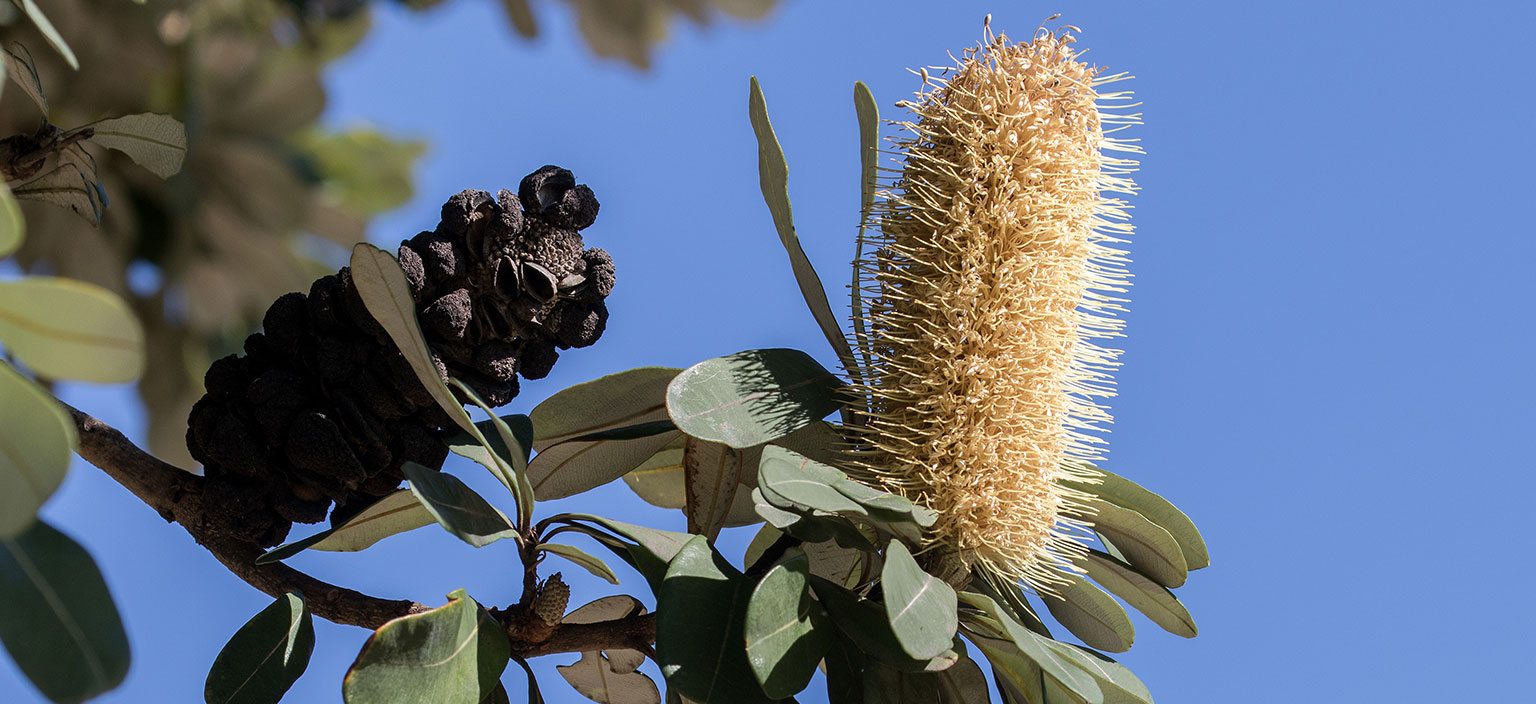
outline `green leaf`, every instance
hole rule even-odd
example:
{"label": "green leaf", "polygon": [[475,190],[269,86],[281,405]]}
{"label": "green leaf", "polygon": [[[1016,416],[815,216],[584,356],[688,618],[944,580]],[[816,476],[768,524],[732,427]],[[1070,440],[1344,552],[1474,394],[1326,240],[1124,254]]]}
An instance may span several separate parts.
{"label": "green leaf", "polygon": [[[527,678],[528,686],[528,696],[525,704],[544,704],[545,701],[538,686],[536,678],[531,668],[524,658],[513,658],[513,662],[515,662],[524,669]],[[510,704],[509,696],[506,704]],[[504,686],[501,689],[505,695]]]}
{"label": "green leaf", "polygon": [[365,549],[387,537],[433,524],[436,520],[431,512],[421,503],[410,489],[399,489],[367,507],[340,525],[272,549],[257,559],[256,564],[265,564],[284,560],[306,549],[336,552],[353,552]]}
{"label": "green leaf", "polygon": [[1186,638],[1194,638],[1199,631],[1189,612],[1170,591],[1128,564],[1096,550],[1089,550],[1088,557],[1080,563],[1090,577],[1110,592],[1121,598],[1167,631]]}
{"label": "green leaf", "polygon": [[[859,128],[860,144],[860,217],[856,240],[856,252],[852,268],[851,303],[852,314],[851,319],[856,339],[867,346],[863,301],[862,266],[866,241],[866,232],[873,214],[873,205],[878,182],[878,146],[879,116],[877,104],[867,86],[861,80],[854,83],[854,101]],[[868,369],[872,364],[867,347],[861,346],[863,368]]]}
{"label": "green leaf", "polygon": [[411,701],[432,702],[439,704],[480,704],[499,684],[498,680],[509,659],[510,646],[502,627],[461,589],[450,594],[448,604],[424,613],[410,615],[388,622],[370,637],[346,676],[343,685],[344,700],[350,704],[386,704]]}
{"label": "green leaf", "polygon": [[409,201],[412,195],[412,169],[426,150],[426,142],[396,138],[374,129],[362,128],[343,131],[308,129],[295,136],[293,140],[314,167],[323,183],[323,194],[326,201],[355,216],[372,216],[398,207]]}
{"label": "green leaf", "polygon": [[46,120],[49,114],[49,107],[30,51],[21,42],[12,42],[5,50],[4,64],[6,70],[2,72],[11,79],[37,106]]}
{"label": "green leaf", "polygon": [[411,295],[408,281],[395,258],[383,250],[366,243],[358,243],[353,249],[350,266],[353,283],[366,308],[404,355],[418,379],[443,409],[460,427],[473,436],[479,434],[467,413],[449,390],[438,372],[419,326],[415,312],[416,303]]}
{"label": "green leaf", "polygon": [[858,646],[860,651],[874,659],[907,672],[931,672],[946,669],[956,662],[960,656],[952,648],[930,659],[924,660],[912,658],[903,648],[895,635],[883,607],[829,581],[813,574],[811,581],[812,586],[831,619],[841,633]]}
{"label": "green leaf", "polygon": [[781,499],[802,507],[832,513],[845,512],[856,515],[867,515],[866,511],[856,502],[832,486],[833,482],[846,479],[842,472],[804,457],[784,448],[769,446],[764,448],[758,476],[759,487],[772,504]]}
{"label": "green leaf", "polygon": [[745,614],[753,586],[716,552],[703,536],[695,536],[672,558],[657,596],[656,648],[658,661],[669,686],[688,698],[707,703],[724,702],[747,704],[770,701],[758,684],[743,647]]}
{"label": "green leaf", "polygon": [[622,674],[616,673],[605,656],[598,652],[583,652],[579,661],[570,665],[556,666],[557,671],[575,689],[585,697],[601,704],[661,704],[661,693],[653,681],[643,674],[632,670]]}
{"label": "green leaf", "polygon": [[18,249],[23,241],[25,233],[25,222],[21,211],[9,187],[0,182],[0,257],[8,256]]}
{"label": "green leaf", "polygon": [[866,663],[863,671],[862,686],[865,700],[885,704],[929,704],[938,700],[939,694],[939,683],[934,673],[922,672],[908,672],[882,665],[877,662]]}
{"label": "green leaf", "polygon": [[563,522],[568,523],[587,522],[602,527],[623,540],[618,540],[609,535],[605,539],[592,532],[588,533],[631,565],[647,579],[654,593],[658,592],[670,562],[676,555],[694,536],[684,533],[654,529],[625,523],[601,517],[584,514],[561,514],[544,520],[549,523]]}
{"label": "green leaf", "polygon": [[99,226],[101,216],[96,183],[88,177],[77,163],[65,162],[27,182],[11,187],[15,198],[36,200],[67,209],[85,219],[93,226]]}
{"label": "green leaf", "polygon": [[803,548],[809,560],[811,574],[821,577],[846,589],[853,589],[865,581],[866,576],[873,577],[872,561],[879,557],[875,552],[840,546],[832,541],[804,544]]}
{"label": "green leaf", "polygon": [[44,522],[37,521],[25,532],[14,538],[0,539],[0,623],[0,638],[19,668],[46,697],[55,702],[80,702],[117,687],[127,675],[130,659],[129,644],[112,597],[92,558],[82,547]]}
{"label": "green leaf", "polygon": [[181,122],[168,115],[149,113],[142,113],[99,121],[88,125],[95,131],[90,141],[95,144],[122,152],[147,170],[163,179],[174,175],[180,171],[187,149],[185,129]]}
{"label": "green leaf", "polygon": [[1063,482],[1072,487],[1096,496],[1103,500],[1137,512],[1170,533],[1178,543],[1189,570],[1201,569],[1209,565],[1209,556],[1206,545],[1197,527],[1187,516],[1164,498],[1123,477],[1101,469],[1093,468],[1099,475],[1100,483],[1094,484],[1071,481]]}
{"label": "green leaf", "polygon": [[981,650],[991,665],[998,684],[999,691],[1007,702],[1021,704],[1054,704],[1048,701],[1043,690],[1045,676],[1037,663],[1024,655],[1016,645],[1007,639],[986,637],[975,633],[966,632],[967,638]]}
{"label": "green leaf", "polygon": [[683,432],[698,438],[720,442],[736,448],[745,448],[771,441],[814,423],[838,408],[841,382],[804,352],[791,349],[764,349],[747,351],[703,361],[682,372],[667,386],[666,405],[671,418]]}
{"label": "green leaf", "polygon": [[407,461],[402,468],[411,490],[437,521],[449,532],[474,547],[481,547],[504,538],[517,537],[517,530],[506,516],[454,476]]}
{"label": "green leaf", "polygon": [[678,432],[673,441],[623,476],[625,483],[637,495],[651,505],[669,509],[684,509],[687,499],[684,472],[685,443],[688,437]]}
{"label": "green leaf", "polygon": [[902,542],[894,540],[889,543],[881,576],[885,610],[896,637],[907,654],[916,659],[932,658],[947,650],[955,635],[958,624],[955,591],[947,584],[923,571]]}
{"label": "green leaf", "polygon": [[685,487],[687,500],[684,510],[687,521],[688,532],[705,536],[712,544],[722,528],[728,524],[734,507],[739,509],[738,497],[746,502],[746,512],[754,519],[756,513],[751,511],[750,490],[739,491],[747,473],[745,466],[749,453],[755,463],[762,450],[740,450],[723,445],[687,437],[685,443]]}
{"label": "green leaf", "polygon": [[939,701],[943,704],[988,704],[990,700],[987,679],[977,663],[969,657],[965,657],[949,668],[934,675],[939,682]]}
{"label": "green leaf", "polygon": [[529,460],[532,447],[532,423],[528,416],[523,414],[508,414],[499,417],[508,427],[516,439],[516,451],[509,449],[491,419],[474,423],[479,435],[489,442],[491,448],[487,449],[475,436],[461,430],[456,432],[445,441],[452,453],[465,457],[489,468],[496,467],[496,461],[491,454],[491,449],[511,466],[519,458],[526,464]]}
{"label": "green leaf", "polygon": [[789,556],[769,570],[752,592],[747,608],[744,631],[748,661],[757,680],[770,699],[785,699],[803,690],[831,645],[833,629],[824,609],[808,592],[809,562],[801,551],[793,551]]}
{"label": "green leaf", "polygon": [[315,637],[311,616],[301,596],[291,593],[279,597],[240,628],[218,654],[207,677],[204,696],[207,704],[276,704],[305,670],[314,647]]}
{"label": "green leaf", "polygon": [[[1025,628],[1015,620],[991,598],[970,592],[962,592],[959,596],[960,600],[983,611],[997,621],[1006,635],[1024,656],[1038,664],[1043,671],[1056,679],[1077,696],[1091,704],[1103,704],[1104,698],[1102,691],[1093,678],[1047,644],[1056,644],[1053,639],[1039,635]],[[988,646],[973,638],[974,642],[991,656]]]}
{"label": "green leaf", "polygon": [[143,331],[127,304],[109,291],[98,286],[70,279],[46,277],[30,277],[0,283],[0,339],[14,356],[42,377],[109,383],[130,381],[138,376],[144,367]]}
{"label": "green leaf", "polygon": [[599,559],[575,547],[567,545],[550,543],[544,543],[536,546],[535,550],[558,555],[582,567],[598,577],[603,579],[617,586],[620,582],[607,565]]}
{"label": "green leaf", "polygon": [[1096,512],[1092,520],[1094,529],[1110,539],[1125,556],[1128,562],[1139,571],[1166,587],[1174,588],[1183,585],[1187,578],[1187,570],[1181,547],[1167,531],[1153,523],[1137,512],[1106,502],[1095,502],[1094,508]]}
{"label": "green leaf", "polygon": [[21,8],[32,21],[39,31],[44,37],[64,59],[72,69],[79,70],[78,61],[71,49],[33,0],[16,0]]}
{"label": "green leaf", "polygon": [[771,546],[775,544],[784,532],[770,524],[764,523],[745,549],[742,562],[750,572],[752,568]]}
{"label": "green leaf", "polygon": [[642,367],[606,376],[559,391],[535,407],[529,414],[535,428],[534,449],[541,452],[552,445],[592,433],[668,419],[665,406],[667,385],[682,370],[666,367]]}
{"label": "green leaf", "polygon": [[537,500],[549,500],[568,497],[608,483],[623,476],[678,439],[680,434],[675,430],[667,433],[630,440],[565,441],[540,451],[529,464],[528,475]]}
{"label": "green leaf", "polygon": [[577,441],[623,440],[644,438],[676,430],[677,426],[668,419],[664,420],[651,421],[638,424],[594,432],[579,436],[570,440]]}
{"label": "green leaf", "polygon": [[61,406],[42,388],[17,372],[7,363],[0,361],[0,406],[0,538],[15,538],[33,525],[37,511],[58,487],[67,473],[72,453],[78,442],[75,425]]}
{"label": "green leaf", "polygon": [[527,437],[519,438],[506,421],[496,415],[494,411],[472,388],[455,378],[450,378],[450,383],[471,402],[487,414],[491,425],[496,431],[495,436],[500,440],[499,444],[492,444],[483,433],[479,433],[484,449],[495,452],[498,456],[494,458],[495,473],[505,486],[513,493],[517,503],[518,525],[530,524],[535,499],[528,475],[528,454],[525,450]]}
{"label": "green leaf", "polygon": [[1106,704],[1154,704],[1151,695],[1145,685],[1127,668],[1110,658],[1087,648],[1067,643],[1051,641],[1046,644],[1074,665],[1086,672],[1098,682],[1103,692]]}
{"label": "green leaf", "polygon": [[1090,647],[1113,652],[1126,652],[1134,642],[1134,626],[1123,608],[1113,598],[1084,578],[1073,576],[1067,586],[1058,588],[1059,595],[1045,594],[1040,597],[1055,619]]}
{"label": "green leaf", "polygon": [[790,203],[787,193],[787,162],[768,117],[765,99],[755,75],[750,82],[749,117],[759,145],[759,169],[761,190],[783,246],[788,254],[797,283],[808,307],[845,369],[852,369],[856,366],[848,343],[828,302],[824,287],[800,244],[795,230]]}
{"label": "green leaf", "polygon": [[994,576],[985,576],[986,573],[976,572],[968,588],[973,591],[993,599],[999,606],[1008,609],[1009,615],[1030,630],[1048,638],[1054,638],[1029,602],[1017,583],[1004,581]]}

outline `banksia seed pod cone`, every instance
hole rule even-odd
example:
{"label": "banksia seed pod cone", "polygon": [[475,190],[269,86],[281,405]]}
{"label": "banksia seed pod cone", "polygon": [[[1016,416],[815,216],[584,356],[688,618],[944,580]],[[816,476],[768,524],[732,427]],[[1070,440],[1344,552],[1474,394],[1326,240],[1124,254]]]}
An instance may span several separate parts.
{"label": "banksia seed pod cone", "polygon": [[[275,301],[265,315],[262,331],[245,339],[244,354],[217,359],[205,376],[206,393],[190,413],[187,441],[192,455],[205,466],[205,492],[221,515],[207,517],[214,532],[266,547],[282,541],[292,522],[322,521],[333,501],[341,512],[354,511],[399,486],[406,460],[437,468],[448,452],[438,433],[453,423],[418,381],[403,355],[364,307],[346,268],[315,281],[308,294],[290,293]],[[586,249],[579,231],[594,222],[599,206],[590,188],[576,184],[571,172],[549,165],[523,179],[518,194],[467,190],[448,199],[436,230],[421,233],[399,245],[398,257],[414,296],[421,326],[440,374],[461,379],[490,405],[504,405],[519,393],[517,376],[535,380],[548,374],[558,355],[557,348],[590,346],[602,334],[608,314],[604,301],[614,285],[614,266],[604,249]]]}
{"label": "banksia seed pod cone", "polygon": [[559,623],[563,617],[569,601],[570,591],[569,586],[562,581],[561,573],[557,572],[548,577],[541,585],[536,596],[533,600],[530,607],[533,613],[547,626],[553,626]]}
{"label": "banksia seed pod cone", "polygon": [[1095,430],[1110,417],[1094,399],[1112,395],[1110,374],[1119,352],[1100,348],[1093,339],[1117,336],[1122,323],[1113,317],[1125,286],[1124,253],[1114,248],[1131,230],[1121,201],[1108,195],[1135,190],[1127,175],[1136,162],[1104,155],[1106,150],[1137,151],[1105,136],[1106,126],[1137,119],[1104,113],[1105,104],[1123,104],[1129,94],[1098,92],[1114,79],[1079,61],[1070,35],[1041,30],[1028,44],[991,36],[940,77],[924,75],[924,90],[904,104],[915,116],[896,141],[904,167],[879,204],[874,249],[858,264],[872,284],[865,316],[868,330],[855,341],[867,360],[858,376],[871,404],[853,460],[855,474],[933,508],[940,516],[929,537],[930,563],[956,578],[977,568],[1048,591],[1081,550],[1082,523],[1063,514],[1083,515],[1086,497],[1059,484],[1064,476],[1094,481],[1086,463],[1097,458]]}

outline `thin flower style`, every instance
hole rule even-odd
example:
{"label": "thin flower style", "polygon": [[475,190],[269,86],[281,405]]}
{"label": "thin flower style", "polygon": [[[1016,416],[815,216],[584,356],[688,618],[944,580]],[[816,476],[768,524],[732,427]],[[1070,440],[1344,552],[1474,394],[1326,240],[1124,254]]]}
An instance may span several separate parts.
{"label": "thin flower style", "polygon": [[1089,536],[1091,515],[1089,495],[1061,485],[1065,478],[1094,484],[1109,412],[1097,400],[1113,396],[1111,373],[1120,353],[1094,341],[1121,336],[1127,258],[1119,246],[1132,231],[1123,195],[1134,194],[1135,159],[1110,155],[1141,152],[1134,143],[1107,136],[1139,122],[1129,92],[1101,92],[1126,74],[1107,75],[1081,61],[1070,31],[1039,30],[1028,43],[1014,43],[988,29],[984,43],[935,75],[921,69],[924,85],[914,100],[899,103],[914,115],[893,141],[903,165],[875,205],[873,245],[857,264],[867,284],[864,329],[853,341],[864,360],[854,377],[871,404],[850,464],[859,477],[925,504],[940,516],[925,545],[930,566],[958,582],[974,571],[1028,584],[1045,593],[1065,583]]}

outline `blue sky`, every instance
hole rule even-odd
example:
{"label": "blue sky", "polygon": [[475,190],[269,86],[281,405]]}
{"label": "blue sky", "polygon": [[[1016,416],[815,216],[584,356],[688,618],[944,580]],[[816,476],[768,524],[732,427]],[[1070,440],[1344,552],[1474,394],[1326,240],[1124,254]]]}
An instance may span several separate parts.
{"label": "blue sky", "polygon": [[[680,27],[647,74],[588,55],[562,4],[538,3],[546,32],[532,44],[513,38],[496,2],[452,0],[436,11],[411,15],[382,5],[369,40],[328,75],[330,122],[369,125],[431,141],[411,204],[375,222],[371,238],[389,246],[435,224],[441,200],[462,188],[514,188],[524,174],[548,162],[571,168],[604,205],[587,241],[611,250],[619,270],[608,332],[597,346],[567,354],[547,380],[528,384],[509,410],[525,410],[559,388],[638,365],[682,365],[751,347],[802,347],[831,367],[836,363],[801,301],[758,192],[755,145],[746,115],[748,76],[758,75],[787,158],[800,238],[840,302],[856,225],[858,181],[852,81],[868,82],[887,117],[918,85],[906,68],[939,63],[980,39],[982,17],[1020,38],[1055,11],[1080,28],[1092,62],[1133,74],[1147,124],[1136,131],[1146,149],[1135,208],[1134,289],[1107,467],[1164,494],[1196,519],[1214,560],[1178,592],[1202,628],[1191,642],[1167,634],[1136,614],[1138,645],[1122,657],[1161,702],[1506,701],[1536,652],[1524,638],[1536,623],[1520,546],[1529,531],[1536,362],[1536,232],[1527,216],[1536,151],[1522,126],[1536,109],[1527,78],[1536,13],[1529,4],[1394,2],[1177,3],[786,2],[763,23]],[[96,470],[80,464],[44,513],[96,555],[123,611],[136,654],[127,684],[100,702],[197,701],[211,659],[235,629],[268,602]],[[460,586],[487,604],[516,601],[516,552],[501,544],[475,551],[442,532],[425,528],[354,555],[301,555],[297,567],[376,594],[435,603]],[[367,633],[318,623],[319,647],[288,702],[339,702],[340,679]],[[601,508],[624,520],[680,529],[681,515],[644,506],[619,484],[540,509]],[[143,429],[128,389],[74,389],[68,398],[133,434]],[[552,670],[576,656],[551,656],[536,663],[550,702],[583,701]],[[0,701],[30,701],[36,696],[3,659]],[[616,591],[572,568],[576,604]],[[650,602],[644,583],[629,573],[625,585]],[[737,556],[750,531],[725,540]]]}

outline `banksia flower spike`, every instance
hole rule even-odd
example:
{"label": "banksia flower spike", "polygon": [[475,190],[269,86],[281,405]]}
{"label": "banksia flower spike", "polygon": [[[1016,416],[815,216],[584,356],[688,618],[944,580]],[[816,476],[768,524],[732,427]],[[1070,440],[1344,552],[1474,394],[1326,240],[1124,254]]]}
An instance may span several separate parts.
{"label": "banksia flower spike", "polygon": [[1119,352],[1099,347],[1094,340],[1119,336],[1121,295],[1127,283],[1124,252],[1116,248],[1131,231],[1122,194],[1132,194],[1134,160],[1106,155],[1140,150],[1106,135],[1140,120],[1107,111],[1128,106],[1129,93],[1100,91],[1125,75],[1106,76],[1081,61],[1071,33],[1040,30],[1030,42],[1017,44],[988,30],[985,42],[938,76],[922,71],[924,89],[903,104],[914,116],[895,140],[903,166],[876,206],[874,245],[858,264],[868,284],[864,333],[855,340],[865,359],[855,376],[871,403],[852,461],[854,474],[934,509],[940,517],[927,538],[928,564],[956,580],[975,570],[1051,592],[1084,549],[1086,521],[1088,496],[1062,485],[1063,478],[1092,483],[1102,440],[1095,434],[1111,417],[1095,400],[1113,395],[1111,375]]}

